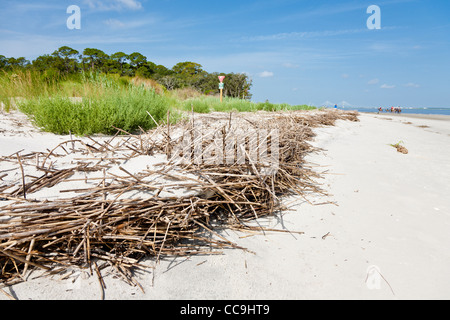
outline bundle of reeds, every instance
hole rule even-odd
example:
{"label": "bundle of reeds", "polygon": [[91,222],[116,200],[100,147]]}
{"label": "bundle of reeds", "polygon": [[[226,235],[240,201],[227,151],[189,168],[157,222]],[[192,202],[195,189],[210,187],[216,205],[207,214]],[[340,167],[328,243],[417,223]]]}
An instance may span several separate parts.
{"label": "bundle of reeds", "polygon": [[[0,200],[6,203],[0,210],[0,281],[7,285],[25,280],[27,270],[38,268],[49,274],[65,273],[74,266],[94,270],[99,276],[101,268],[109,266],[116,269],[129,284],[138,285],[132,270],[142,267],[141,260],[147,257],[158,259],[170,255],[182,256],[203,253],[211,254],[222,248],[243,248],[222,236],[218,229],[260,230],[247,222],[284,210],[282,198],[293,193],[306,198],[309,193],[323,193],[316,180],[320,175],[306,165],[304,155],[316,150],[308,142],[314,135],[311,128],[321,125],[331,125],[338,119],[357,121],[357,113],[329,112],[302,112],[243,114],[216,114],[192,117],[189,121],[176,126],[157,126],[153,131],[132,134],[119,129],[115,136],[99,141],[92,137],[67,141],[46,152],[37,152],[24,155],[18,153],[0,158],[0,162],[7,163],[10,167],[0,172],[3,182],[0,186]],[[267,164],[250,157],[243,146],[236,145],[234,152],[242,146],[243,161],[227,162],[195,162],[195,139],[188,140],[192,145],[185,145],[183,157],[194,161],[177,162],[173,158],[181,143],[201,126],[223,134],[224,138],[241,134],[236,125],[246,132],[251,129],[278,130],[278,153],[268,152],[278,157],[276,169],[267,174]],[[135,158],[153,156],[164,153],[166,160],[158,167],[132,172],[120,165]],[[32,198],[41,190],[58,187],[60,199]],[[64,189],[64,182],[85,181],[85,187]],[[20,173],[21,179],[8,179],[9,173]],[[57,163],[69,156],[71,161],[62,166]],[[25,174],[32,169],[41,175],[33,176]],[[200,146],[208,145],[208,139],[202,139]],[[269,146],[275,145],[274,137],[268,140]],[[190,190],[190,194],[176,193],[180,190]],[[111,169],[119,168],[121,175]],[[64,199],[62,195],[73,195]],[[251,144],[247,138],[244,144]]]}

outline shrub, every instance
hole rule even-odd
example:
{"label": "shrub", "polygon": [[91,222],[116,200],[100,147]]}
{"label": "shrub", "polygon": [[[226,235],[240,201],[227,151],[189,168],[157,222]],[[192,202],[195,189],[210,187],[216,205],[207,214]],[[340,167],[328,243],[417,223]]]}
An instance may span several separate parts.
{"label": "shrub", "polygon": [[104,88],[99,92],[84,97],[80,104],[62,95],[50,97],[40,97],[26,100],[19,104],[20,110],[29,115],[36,125],[47,131],[59,134],[67,134],[71,132],[77,135],[87,135],[97,133],[111,134],[117,131],[114,127],[130,132],[136,131],[140,128],[147,130],[152,128],[156,125],[148,114],[149,112],[158,123],[164,121],[169,108],[168,101],[154,91],[141,86],[131,86],[127,89],[118,88],[108,83],[103,82]]}

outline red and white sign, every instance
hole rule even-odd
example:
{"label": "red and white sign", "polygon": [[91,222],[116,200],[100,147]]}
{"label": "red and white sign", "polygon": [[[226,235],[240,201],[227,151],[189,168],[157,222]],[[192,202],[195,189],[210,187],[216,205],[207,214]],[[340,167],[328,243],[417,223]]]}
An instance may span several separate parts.
{"label": "red and white sign", "polygon": [[221,84],[222,82],[223,84],[223,80],[225,79],[225,76],[220,76],[218,77]]}

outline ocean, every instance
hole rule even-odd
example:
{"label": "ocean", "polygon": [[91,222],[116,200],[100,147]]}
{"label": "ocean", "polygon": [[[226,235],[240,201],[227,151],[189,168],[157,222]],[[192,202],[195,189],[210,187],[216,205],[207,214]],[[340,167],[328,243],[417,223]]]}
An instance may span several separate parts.
{"label": "ocean", "polygon": [[[400,108],[402,109],[402,113],[409,114],[424,114],[443,115],[450,115],[450,108]],[[378,113],[378,108],[359,108],[347,107],[343,108],[341,107],[337,109],[344,110],[355,110],[361,112]],[[384,107],[383,113],[387,113],[384,111],[386,108],[385,109]]]}

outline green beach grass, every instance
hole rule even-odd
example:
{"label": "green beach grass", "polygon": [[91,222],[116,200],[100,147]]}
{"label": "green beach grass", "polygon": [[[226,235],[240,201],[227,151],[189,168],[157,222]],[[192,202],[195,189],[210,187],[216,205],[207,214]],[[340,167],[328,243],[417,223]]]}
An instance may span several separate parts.
{"label": "green beach grass", "polygon": [[118,128],[128,132],[135,132],[141,130],[149,130],[158,124],[167,122],[167,115],[170,110],[170,122],[175,123],[181,119],[184,113],[193,111],[197,113],[222,112],[288,111],[295,110],[310,110],[316,108],[304,105],[274,104],[269,102],[257,103],[242,99],[225,97],[221,103],[218,97],[195,94],[187,89],[173,92],[158,88],[158,93],[150,86],[130,78],[103,74],[85,73],[64,77],[58,74],[42,73],[30,71],[20,71],[0,74],[0,100],[3,104],[6,111],[16,108],[28,115],[35,125],[46,131],[58,134],[90,135],[95,134],[116,134]]}
{"label": "green beach grass", "polygon": [[189,99],[182,102],[182,109],[186,111],[193,111],[198,113],[221,112],[228,112],[232,111],[239,112],[247,112],[268,111],[270,112],[277,111],[312,110],[317,108],[311,106],[303,105],[275,104],[269,102],[257,103],[242,99],[225,97],[221,103],[217,97],[207,96],[203,96],[195,98]]}
{"label": "green beach grass", "polygon": [[[50,86],[45,85],[42,81],[34,81],[35,76],[31,74],[16,76],[29,81],[10,82],[6,96],[21,96],[15,102],[17,108],[29,116],[34,123],[45,131],[61,134],[89,135],[97,133],[110,134],[117,132],[117,128],[130,132],[142,129],[147,130],[156,126],[155,121],[159,123],[165,120],[169,106],[170,100],[143,86],[132,85],[126,81],[119,81],[115,78],[110,76],[93,74],[89,75],[83,75],[81,79],[70,80],[54,83]],[[11,98],[2,97],[8,111],[13,105],[7,104]],[[180,115],[171,112],[172,121],[176,121]],[[74,96],[82,97],[81,101],[69,98]],[[39,90],[39,86],[44,86],[44,90]]]}

